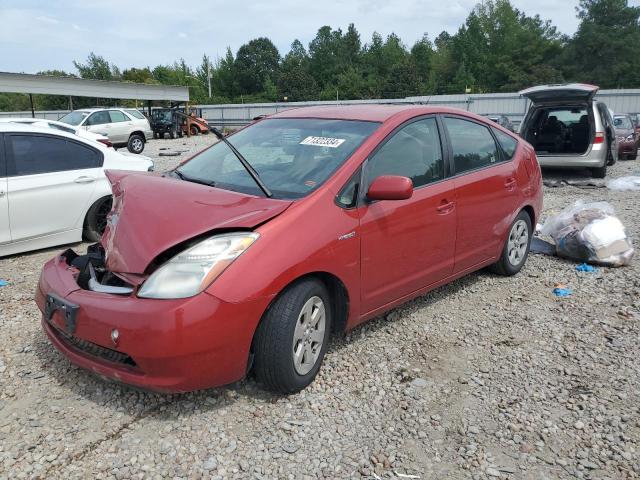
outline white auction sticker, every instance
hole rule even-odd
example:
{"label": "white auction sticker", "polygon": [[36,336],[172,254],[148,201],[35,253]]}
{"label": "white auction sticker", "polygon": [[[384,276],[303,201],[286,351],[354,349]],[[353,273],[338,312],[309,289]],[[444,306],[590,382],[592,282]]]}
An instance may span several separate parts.
{"label": "white auction sticker", "polygon": [[336,148],[346,141],[343,139],[326,137],[312,136],[308,136],[299,144],[304,145],[308,145],[325,147]]}

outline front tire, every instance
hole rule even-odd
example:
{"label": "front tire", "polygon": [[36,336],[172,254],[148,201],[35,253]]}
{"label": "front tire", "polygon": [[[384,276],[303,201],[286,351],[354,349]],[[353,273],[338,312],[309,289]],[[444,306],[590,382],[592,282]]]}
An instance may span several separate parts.
{"label": "front tire", "polygon": [[517,274],[525,264],[528,256],[532,237],[532,227],[531,220],[527,212],[523,210],[518,215],[511,226],[500,257],[498,261],[488,268],[493,272],[505,276],[511,276]]}
{"label": "front tire", "polygon": [[105,229],[107,221],[107,216],[112,208],[112,197],[108,196],[97,200],[89,209],[85,218],[83,233],[83,237],[88,240],[96,242],[100,240]]}
{"label": "front tire", "polygon": [[195,125],[191,125],[190,128],[190,136],[197,136],[199,132],[199,130],[197,126]]}
{"label": "front tire", "polygon": [[285,394],[295,393],[305,388],[313,381],[321,366],[328,344],[332,320],[332,310],[329,295],[324,285],[316,279],[305,279],[288,288],[267,311],[256,332],[253,345],[255,371],[258,381],[267,389],[274,392]]}
{"label": "front tire", "polygon": [[141,154],[144,149],[145,143],[145,139],[141,135],[137,134],[132,134],[129,138],[127,145],[127,149],[132,153],[137,154]]}

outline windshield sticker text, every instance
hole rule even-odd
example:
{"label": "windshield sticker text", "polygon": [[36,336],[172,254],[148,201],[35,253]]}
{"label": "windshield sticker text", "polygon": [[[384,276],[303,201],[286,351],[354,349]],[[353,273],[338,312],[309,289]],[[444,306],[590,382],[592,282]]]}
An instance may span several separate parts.
{"label": "windshield sticker text", "polygon": [[346,141],[343,139],[326,137],[312,136],[307,136],[299,145],[308,145],[324,147],[336,148]]}

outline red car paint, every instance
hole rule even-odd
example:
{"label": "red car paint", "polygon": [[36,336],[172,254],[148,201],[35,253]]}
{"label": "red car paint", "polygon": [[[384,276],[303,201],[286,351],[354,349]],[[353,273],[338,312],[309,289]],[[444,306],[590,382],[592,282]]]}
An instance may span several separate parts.
{"label": "red car paint", "polygon": [[[130,356],[136,361],[133,367],[99,359],[75,347],[45,320],[42,324],[53,344],[73,362],[100,375],[137,386],[166,392],[187,391],[226,384],[243,378],[249,366],[251,342],[258,323],[274,298],[294,281],[309,274],[332,280],[343,287],[347,300],[343,328],[349,329],[410,299],[498,260],[512,222],[521,209],[526,209],[536,224],[542,207],[541,177],[534,151],[526,142],[487,119],[462,111],[438,107],[361,105],[350,107],[313,107],[280,112],[274,118],[314,118],[368,120],[382,123],[321,187],[296,202],[275,200],[144,174],[112,173],[115,223],[103,236],[109,270],[137,285],[144,281],[158,256],[188,239],[220,230],[256,230],[261,237],[201,294],[186,299],[159,300],[99,293],[82,289],[75,280],[78,272],[59,255],[44,266],[35,299],[44,313],[46,294],[54,293],[79,307],[75,337]],[[417,117],[437,114],[457,115],[502,131],[519,142],[514,159],[414,189],[411,198],[363,203],[349,210],[336,205],[336,195],[382,141],[403,123]],[[56,312],[51,323],[61,325],[62,318]],[[110,336],[114,328],[120,332],[116,344]],[[397,192],[397,185],[386,186],[381,186]]]}

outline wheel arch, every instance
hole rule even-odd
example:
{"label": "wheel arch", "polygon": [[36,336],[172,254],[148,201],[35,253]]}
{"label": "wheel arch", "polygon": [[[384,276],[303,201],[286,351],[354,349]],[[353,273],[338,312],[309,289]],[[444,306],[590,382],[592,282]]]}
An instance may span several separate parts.
{"label": "wheel arch", "polygon": [[132,132],[131,132],[128,138],[130,139],[132,135],[139,135],[141,138],[142,136],[143,142],[147,143],[146,142],[146,138],[144,132],[140,130],[136,130]]}
{"label": "wheel arch", "polygon": [[324,285],[328,292],[332,301],[332,318],[331,333],[334,335],[343,333],[346,329],[349,309],[349,297],[347,288],[340,278],[334,274],[324,271],[313,271],[299,276],[287,284],[273,297],[264,311],[260,319],[255,326],[252,337],[247,368],[248,373],[253,366],[254,350],[254,344],[257,333],[268,312],[279,298],[292,287],[302,281],[309,279],[314,279],[318,280]]}
{"label": "wheel arch", "polygon": [[532,228],[535,232],[536,223],[535,212],[533,206],[526,204],[528,205],[523,206],[521,210],[519,211],[524,211],[528,214],[531,221]]}

